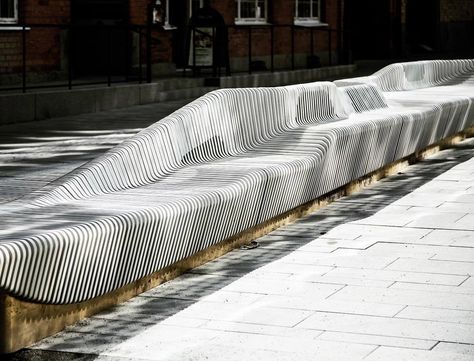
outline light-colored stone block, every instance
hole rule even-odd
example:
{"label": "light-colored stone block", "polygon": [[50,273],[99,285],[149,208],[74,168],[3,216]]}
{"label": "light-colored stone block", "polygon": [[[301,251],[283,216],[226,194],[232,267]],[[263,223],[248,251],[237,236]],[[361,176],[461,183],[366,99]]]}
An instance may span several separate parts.
{"label": "light-colored stone block", "polygon": [[399,305],[353,301],[339,301],[331,299],[318,299],[314,297],[294,296],[276,296],[266,296],[257,302],[260,304],[267,305],[272,307],[307,310],[323,312],[328,312],[350,314],[366,315],[392,317],[402,310],[406,306]]}
{"label": "light-colored stone block", "polygon": [[356,333],[326,331],[319,336],[319,339],[330,341],[334,341],[348,343],[364,344],[382,346],[389,346],[416,349],[430,350],[433,346],[437,345],[437,341],[424,340],[420,339],[408,338],[393,337],[376,335],[372,335]]}
{"label": "light-colored stone block", "polygon": [[397,260],[386,268],[390,270],[403,271],[434,273],[439,273],[455,275],[466,275],[474,274],[474,263],[432,260],[426,260],[402,258]]}
{"label": "light-colored stone block", "polygon": [[451,286],[431,284],[427,284],[404,282],[396,282],[389,287],[392,289],[398,289],[413,290],[429,292],[441,292],[457,294],[474,294],[474,289],[468,288],[464,288],[461,286]]}
{"label": "light-colored stone block", "polygon": [[338,267],[329,272],[328,271],[328,276],[341,277],[357,277],[362,279],[375,280],[400,281],[418,283],[431,284],[448,285],[457,286],[466,280],[467,275],[459,275],[439,274],[426,272],[410,271],[380,270],[376,272],[372,270]]}
{"label": "light-colored stone block", "polygon": [[297,325],[297,327],[320,330],[368,334],[385,336],[402,337],[438,341],[474,343],[474,325],[460,325],[451,323],[447,323],[419,320],[402,319],[382,317],[353,315],[316,312],[302,322]]}
{"label": "light-colored stone block", "polygon": [[472,361],[472,357],[468,355],[464,355],[450,352],[442,352],[418,350],[412,350],[403,348],[387,347],[380,347],[366,358],[364,361],[449,361]]}
{"label": "light-colored stone block", "polygon": [[457,310],[442,308],[419,307],[417,306],[408,306],[395,316],[401,318],[415,319],[457,323],[462,324],[474,324],[474,311]]}
{"label": "light-colored stone block", "polygon": [[407,305],[466,310],[474,310],[474,303],[472,300],[472,295],[466,294],[454,294],[443,292],[408,290],[403,289],[381,288],[374,288],[351,286],[346,286],[345,288],[330,297],[329,299],[340,300],[351,300],[361,302],[386,303],[386,304]]}
{"label": "light-colored stone block", "polygon": [[434,347],[433,351],[440,352],[447,352],[465,355],[474,358],[474,344],[464,344],[454,343],[440,342]]}

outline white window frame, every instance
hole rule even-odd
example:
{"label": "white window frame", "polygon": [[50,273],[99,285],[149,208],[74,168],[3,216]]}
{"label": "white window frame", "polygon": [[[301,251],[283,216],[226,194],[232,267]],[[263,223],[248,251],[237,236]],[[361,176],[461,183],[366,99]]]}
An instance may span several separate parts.
{"label": "white window frame", "polygon": [[321,22],[320,13],[321,15],[321,0],[318,0],[318,14],[313,14],[313,1],[316,1],[314,0],[308,0],[306,1],[310,1],[310,16],[308,17],[299,16],[298,11],[299,0],[295,0],[295,12],[294,23],[295,25],[306,26],[327,26],[327,24]]}
{"label": "white window frame", "polygon": [[[235,19],[235,24],[238,25],[255,25],[268,24],[268,0],[264,0],[265,10],[264,14],[260,14],[260,17],[248,18],[242,18],[241,15],[241,0],[235,0],[237,4],[237,13]],[[257,10],[258,6],[258,1],[260,0],[255,0],[256,15],[258,12]]]}
{"label": "white window frame", "polygon": [[13,1],[14,7],[14,17],[8,18],[4,17],[0,17],[0,24],[14,24],[18,23],[18,0],[10,0]]}
{"label": "white window frame", "polygon": [[163,29],[166,30],[172,30],[176,29],[176,27],[169,23],[170,16],[169,3],[170,0],[156,0],[156,5],[162,5],[164,2],[164,18]]}

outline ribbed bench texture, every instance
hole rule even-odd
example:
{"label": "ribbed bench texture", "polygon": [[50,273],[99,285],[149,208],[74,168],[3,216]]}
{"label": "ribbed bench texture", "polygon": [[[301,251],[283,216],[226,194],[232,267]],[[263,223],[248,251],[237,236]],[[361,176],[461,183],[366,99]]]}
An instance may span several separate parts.
{"label": "ribbed bench texture", "polygon": [[391,65],[369,77],[274,88],[224,89],[207,94],[139,133],[103,155],[23,199],[0,206],[0,289],[15,296],[36,302],[62,304],[75,303],[105,294],[148,275],[273,217],[325,194],[358,178],[474,125],[474,60],[428,61]]}

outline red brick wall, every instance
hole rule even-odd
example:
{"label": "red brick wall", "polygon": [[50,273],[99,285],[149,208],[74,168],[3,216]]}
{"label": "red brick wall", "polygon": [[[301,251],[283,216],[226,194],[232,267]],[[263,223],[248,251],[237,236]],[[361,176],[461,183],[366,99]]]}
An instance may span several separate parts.
{"label": "red brick wall", "polygon": [[21,57],[20,38],[14,33],[0,33],[0,74],[10,73],[14,72],[18,70],[21,63]]}
{"label": "red brick wall", "polygon": [[150,2],[150,0],[129,0],[130,16],[130,23],[135,24],[146,24],[146,15],[147,7]]}
{"label": "red brick wall", "polygon": [[[61,42],[61,31],[58,29],[31,27],[26,33],[27,63],[27,71],[42,71],[59,70],[60,66]],[[69,23],[70,15],[70,0],[25,0],[20,8],[20,23],[23,21],[28,24],[65,24]],[[0,36],[0,74],[20,72],[22,66],[22,36],[20,31],[1,31]]]}
{"label": "red brick wall", "polygon": [[[56,29],[41,29],[33,28],[27,32],[28,60],[28,71],[60,70],[61,44],[62,33]],[[24,0],[20,18],[28,23],[68,24],[70,20],[70,0]],[[0,74],[18,71],[21,67],[21,32],[0,32]],[[269,21],[276,25],[289,25],[293,23],[295,9],[294,0],[268,0],[269,10]],[[159,44],[153,47],[153,62],[172,62],[172,32],[156,29],[153,33],[153,37],[159,39]],[[231,57],[246,57],[248,52],[248,31],[245,26],[241,26],[236,29],[229,29],[229,48]],[[252,56],[258,56],[270,55],[270,27],[259,30],[252,30]],[[282,55],[291,54],[291,32],[289,27],[275,28],[274,37],[274,53]],[[129,0],[130,12],[130,24],[146,24],[147,6],[151,0]],[[226,24],[233,25],[235,18],[235,0],[212,0],[210,4],[223,15]],[[296,53],[310,53],[310,30],[305,28],[296,28],[295,33],[295,40],[294,47]],[[338,0],[325,0],[326,16],[325,20],[333,30],[338,26],[338,11],[337,6]],[[315,28],[313,42],[315,52],[325,51],[327,47],[327,33]],[[332,35],[333,51],[337,45],[337,35]],[[466,3],[473,0],[458,0]]]}
{"label": "red brick wall", "polygon": [[[280,26],[275,28],[274,35],[274,55],[291,54],[291,28],[282,26],[283,25],[290,25],[293,23],[295,14],[295,5],[294,1],[286,0],[274,0],[267,3],[270,5],[269,14],[269,21],[273,24]],[[241,57],[248,56],[248,30],[244,25],[230,31],[229,37],[230,47],[230,57]],[[263,30],[252,30],[252,56],[259,56],[270,55],[270,28]],[[296,27],[294,35],[295,43],[294,42],[295,53],[305,53],[309,54],[311,49],[311,39],[310,30],[307,28]],[[227,24],[233,24],[235,17],[235,6],[233,0],[227,1],[214,1],[213,5],[224,17]],[[324,21],[328,23],[330,28],[336,29],[338,24],[337,17],[338,17],[337,0],[326,0],[325,4],[326,8]],[[313,32],[313,46],[315,52],[327,50],[328,38],[327,32],[317,27]],[[332,50],[336,49],[337,45],[337,35],[332,35]]]}
{"label": "red brick wall", "polygon": [[235,15],[236,17],[235,10],[235,2],[232,0],[212,0],[211,2],[211,6],[217,10],[223,16],[225,23],[229,25],[234,23]]}
{"label": "red brick wall", "polygon": [[70,0],[26,0],[22,2],[24,8],[20,10],[20,19],[24,19],[26,23],[60,24],[68,23],[70,19]]}

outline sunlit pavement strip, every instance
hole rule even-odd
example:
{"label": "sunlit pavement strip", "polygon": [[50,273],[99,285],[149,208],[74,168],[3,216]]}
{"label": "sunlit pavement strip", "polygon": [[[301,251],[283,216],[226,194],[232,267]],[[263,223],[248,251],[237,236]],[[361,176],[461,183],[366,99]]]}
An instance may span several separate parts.
{"label": "sunlit pavement strip", "polygon": [[90,114],[86,114],[26,123],[7,125],[0,125],[0,203],[5,203],[18,198],[32,191],[40,188],[59,177],[66,174],[133,135],[143,128],[152,124],[190,101],[185,99],[177,101],[172,101]]}
{"label": "sunlit pavement strip", "polygon": [[474,191],[474,138],[409,168],[401,174],[388,178],[361,192],[335,202],[326,208],[260,239],[261,247],[251,250],[236,250],[181,277],[149,291],[114,309],[83,321],[33,347],[35,354],[46,359],[60,355],[61,359],[136,360],[414,360],[474,360],[474,277]]}

